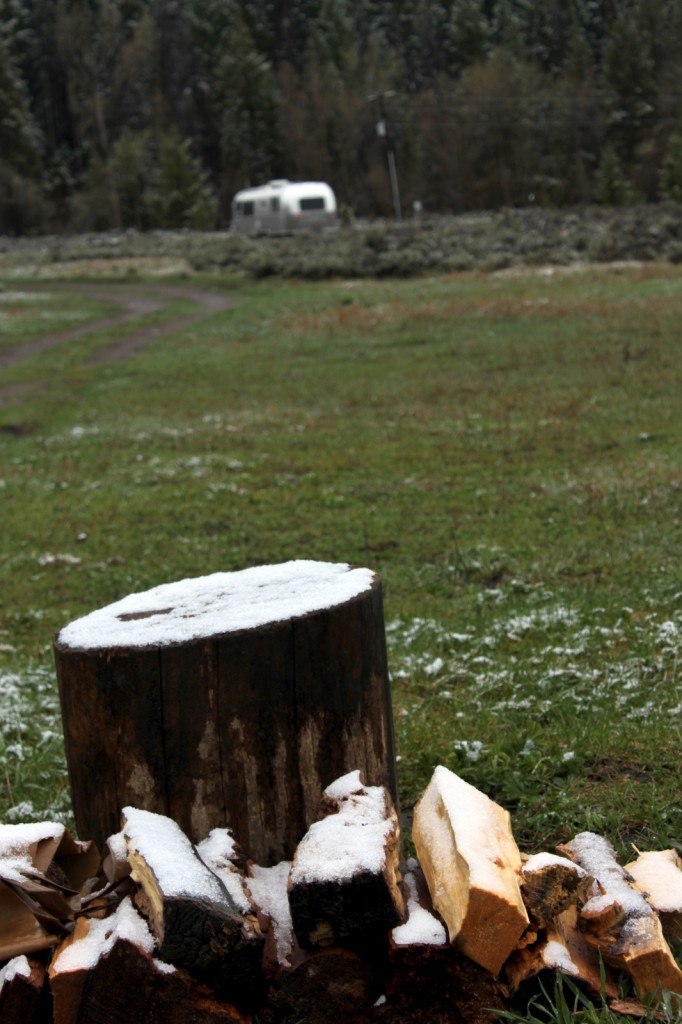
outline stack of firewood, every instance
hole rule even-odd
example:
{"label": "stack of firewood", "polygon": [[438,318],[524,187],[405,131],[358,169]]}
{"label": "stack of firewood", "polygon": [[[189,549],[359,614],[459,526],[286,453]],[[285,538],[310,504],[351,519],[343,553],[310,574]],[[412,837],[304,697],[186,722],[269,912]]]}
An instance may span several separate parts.
{"label": "stack of firewood", "polygon": [[[478,1024],[492,1020],[490,1009],[504,1010],[531,979],[558,970],[623,1012],[637,1012],[637,1003],[665,989],[682,994],[682,974],[668,944],[682,942],[682,861],[674,850],[642,854],[622,868],[606,838],[584,832],[554,852],[522,856],[514,840],[508,813],[447,769],[439,766],[415,808],[413,834],[417,858],[402,862],[398,817],[385,788],[364,785],[357,770],[335,781],[322,795],[319,818],[300,841],[293,860],[265,868],[244,859],[228,829],[215,829],[195,847],[172,819],[134,807],[123,808],[120,832],[109,838],[103,851],[73,839],[60,824],[0,825],[0,1019],[3,1024],[195,1024],[221,1021],[274,1023],[360,1021],[401,1024],[431,1021]],[[619,999],[618,971],[631,976],[635,996],[628,1002]]]}

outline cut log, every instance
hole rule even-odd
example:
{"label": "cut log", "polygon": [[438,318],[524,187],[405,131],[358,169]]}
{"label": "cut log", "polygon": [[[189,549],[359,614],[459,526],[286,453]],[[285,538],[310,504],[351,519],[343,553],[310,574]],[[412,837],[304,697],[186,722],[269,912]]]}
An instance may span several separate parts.
{"label": "cut log", "polygon": [[632,877],[635,887],[646,895],[648,900],[659,915],[666,939],[673,946],[682,943],[682,859],[675,849],[640,853],[637,859],[625,865],[624,870]]}
{"label": "cut log", "polygon": [[133,879],[141,887],[134,900],[147,918],[158,945],[160,958],[186,970],[215,987],[219,992],[238,999],[259,986],[262,951],[264,942],[254,914],[242,914],[220,879],[207,866],[175,822],[164,816],[128,807],[123,810],[123,827]]}
{"label": "cut log", "polygon": [[598,951],[586,941],[579,929],[577,906],[571,906],[561,913],[538,937],[535,943],[514,951],[505,965],[504,973],[512,992],[516,992],[524,984],[531,979],[546,972],[553,973],[558,970],[574,980],[582,982],[595,997],[599,998],[603,992],[607,997],[618,997],[618,989],[608,968],[601,963]]}
{"label": "cut log", "polygon": [[338,1024],[342,1021],[354,1024],[365,1021],[379,993],[379,986],[373,972],[364,960],[351,950],[332,948],[307,954],[293,970],[283,970],[272,981],[268,995],[268,1000],[259,1013],[259,1020],[264,1024],[269,1024],[281,1021],[303,1021],[307,1024]]}
{"label": "cut log", "polygon": [[520,853],[512,835],[509,813],[446,768],[439,766],[414,810],[413,837],[419,861],[426,878],[435,908],[447,924],[450,940],[458,949],[492,974],[496,976],[530,922],[519,889]]}
{"label": "cut log", "polygon": [[212,828],[229,826],[248,855],[263,867],[291,859],[298,841],[315,818],[319,794],[326,782],[358,766],[370,784],[386,786],[397,804],[394,748],[380,578],[368,570],[333,563],[298,561],[172,583],[129,597],[67,625],[53,641],[77,834],[101,843],[118,829],[120,807],[128,804],[171,816],[194,842],[200,842]]}
{"label": "cut log", "polygon": [[39,961],[22,955],[14,958],[0,970],[0,1020],[5,1024],[51,1024],[52,1020],[51,1009],[46,987],[47,974],[45,965]]}
{"label": "cut log", "polygon": [[581,927],[585,936],[602,954],[607,962],[628,972],[634,981],[638,996],[642,999],[654,994],[661,988],[682,994],[682,972],[676,963],[664,936],[659,918],[642,893],[633,888],[629,877],[619,863],[614,848],[606,838],[584,831],[564,846],[558,847],[559,852],[574,860],[596,879],[602,892],[583,905],[580,916]]}
{"label": "cut log", "polygon": [[99,856],[92,844],[77,843],[60,823],[42,822],[20,825],[0,824],[0,962],[21,954],[28,954],[55,945],[72,921],[81,904],[80,889],[90,877],[96,874]]}
{"label": "cut log", "polygon": [[246,1024],[251,1018],[230,1005],[218,1002],[208,988],[193,981],[188,974],[153,958],[154,940],[145,923],[128,900],[124,900],[116,913],[106,920],[79,919],[74,932],[58,949],[49,971],[54,1005],[54,1024],[131,1024],[208,1024],[219,1023]]}
{"label": "cut log", "polygon": [[524,860],[521,872],[521,894],[532,922],[540,927],[560,915],[571,906],[585,902],[594,880],[582,868],[570,859],[547,853],[538,853]]}
{"label": "cut log", "polygon": [[358,770],[349,773],[326,788],[322,805],[325,817],[311,826],[296,850],[289,881],[289,899],[294,931],[301,946],[311,948],[341,944],[367,930],[394,927],[405,918],[405,905],[399,882],[400,830],[397,815],[387,790],[382,787],[365,786]]}

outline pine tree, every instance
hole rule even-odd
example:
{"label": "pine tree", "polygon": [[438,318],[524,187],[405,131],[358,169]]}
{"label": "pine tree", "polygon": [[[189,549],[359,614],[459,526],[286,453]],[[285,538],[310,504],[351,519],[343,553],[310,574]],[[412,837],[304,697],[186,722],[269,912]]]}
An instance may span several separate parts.
{"label": "pine tree", "polygon": [[150,218],[153,224],[165,229],[191,228],[201,230],[207,230],[215,227],[217,216],[217,202],[206,173],[198,160],[192,155],[189,140],[182,138],[176,129],[171,129],[161,140],[158,167],[153,178],[147,201]]}
{"label": "pine tree", "polygon": [[676,130],[670,138],[666,155],[660,172],[660,189],[663,197],[682,204],[682,131]]}
{"label": "pine tree", "polygon": [[448,71],[454,76],[459,75],[465,67],[487,58],[491,43],[491,28],[485,13],[481,0],[456,0],[451,11],[446,30],[446,49],[448,56]]}
{"label": "pine tree", "polygon": [[632,188],[625,175],[622,164],[612,143],[607,143],[603,149],[597,177],[596,196],[598,202],[604,205],[615,206],[626,205],[634,200],[634,194]]}

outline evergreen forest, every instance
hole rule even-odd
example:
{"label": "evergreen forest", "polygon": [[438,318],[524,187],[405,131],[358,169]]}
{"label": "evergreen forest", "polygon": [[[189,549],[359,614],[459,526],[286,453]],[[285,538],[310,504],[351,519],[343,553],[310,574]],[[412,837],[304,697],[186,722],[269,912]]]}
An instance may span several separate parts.
{"label": "evergreen forest", "polygon": [[415,203],[433,214],[516,206],[682,201],[682,0],[0,0],[0,233],[12,235],[133,228],[215,228],[229,225],[231,198],[240,187],[279,178],[328,180],[346,217],[393,216],[387,158],[395,160],[403,211],[410,214]]}

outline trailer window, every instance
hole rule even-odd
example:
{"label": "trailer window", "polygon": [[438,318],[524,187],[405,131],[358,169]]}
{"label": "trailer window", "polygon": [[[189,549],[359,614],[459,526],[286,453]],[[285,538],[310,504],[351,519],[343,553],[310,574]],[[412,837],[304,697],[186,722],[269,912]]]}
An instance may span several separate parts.
{"label": "trailer window", "polygon": [[237,213],[247,216],[252,216],[254,212],[254,205],[253,201],[246,201],[242,202],[237,202]]}
{"label": "trailer window", "polygon": [[325,204],[324,197],[309,197],[300,199],[300,207],[301,211],[325,210]]}
{"label": "trailer window", "polygon": [[280,208],[280,201],[279,197],[273,197],[271,200],[271,213],[275,213],[279,212]]}

